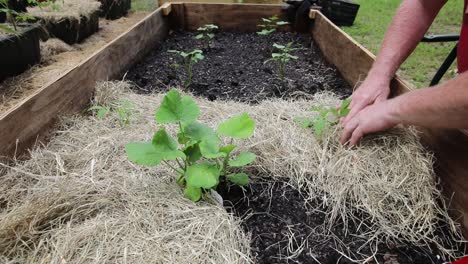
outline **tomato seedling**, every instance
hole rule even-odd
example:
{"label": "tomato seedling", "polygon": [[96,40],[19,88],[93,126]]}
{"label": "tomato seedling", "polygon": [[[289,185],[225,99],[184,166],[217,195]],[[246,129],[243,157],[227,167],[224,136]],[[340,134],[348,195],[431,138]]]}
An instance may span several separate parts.
{"label": "tomato seedling", "polygon": [[272,57],[263,63],[267,63],[271,61],[275,61],[278,65],[278,74],[280,78],[280,79],[284,81],[285,75],[285,69],[286,63],[292,59],[295,60],[299,58],[290,54],[293,51],[301,49],[299,48],[293,48],[292,45],[292,41],[285,46],[274,43],[272,46],[278,50],[278,52],[274,52],[272,53]]}
{"label": "tomato seedling", "polygon": [[175,50],[170,50],[167,52],[178,54],[181,59],[181,64],[172,64],[171,66],[175,68],[179,68],[181,65],[183,69],[184,69],[186,73],[186,77],[184,81],[183,80],[183,85],[184,89],[188,89],[192,82],[193,74],[193,66],[200,61],[204,59],[204,56],[202,51],[197,49],[190,52],[187,52]]}
{"label": "tomato seedling", "polygon": [[285,21],[280,21],[279,17],[275,15],[274,16],[267,18],[262,18],[262,24],[257,25],[261,30],[257,32],[258,35],[265,36],[269,36],[276,31],[278,27],[282,26],[287,25],[290,23]]}
{"label": "tomato seedling", "polygon": [[348,98],[344,100],[339,108],[328,107],[322,106],[314,106],[309,109],[310,111],[318,113],[316,116],[312,117],[299,118],[295,118],[294,121],[298,122],[304,128],[313,127],[315,133],[318,137],[322,136],[325,130],[330,127],[338,124],[339,120],[347,115],[350,111],[349,106],[352,100]]}
{"label": "tomato seedling", "polygon": [[[18,24],[26,22],[35,20],[35,17],[29,15],[25,13],[21,13],[9,8],[8,1],[10,0],[0,0],[0,12],[4,12],[5,13],[7,17],[7,21],[11,26],[5,23],[6,24],[0,24],[0,30],[11,34],[15,34],[15,35],[19,34],[18,29]],[[36,0],[28,0],[28,3],[33,3],[31,2]]]}
{"label": "tomato seedling", "polygon": [[208,24],[198,28],[197,31],[200,33],[194,37],[197,39],[203,41],[206,47],[211,47],[215,35],[214,32],[217,28],[218,30],[218,26],[213,24]]}
{"label": "tomato seedling", "polygon": [[[185,196],[195,202],[200,200],[206,192],[217,187],[221,180],[226,180],[241,186],[249,185],[249,178],[247,174],[239,172],[240,168],[253,162],[256,158],[255,153],[247,152],[232,154],[236,147],[233,143],[235,139],[246,139],[254,133],[255,123],[246,112],[233,117],[219,124],[216,131],[208,126],[197,121],[200,111],[194,100],[188,96],[182,96],[177,90],[173,89],[165,95],[160,106],[155,112],[155,122],[161,125],[150,142],[139,142],[127,144],[125,149],[129,160],[139,165],[154,166],[164,164],[174,171],[177,183],[183,188]],[[168,133],[165,126],[170,124],[178,126],[177,140]],[[230,137],[230,145],[221,145],[220,136]]]}

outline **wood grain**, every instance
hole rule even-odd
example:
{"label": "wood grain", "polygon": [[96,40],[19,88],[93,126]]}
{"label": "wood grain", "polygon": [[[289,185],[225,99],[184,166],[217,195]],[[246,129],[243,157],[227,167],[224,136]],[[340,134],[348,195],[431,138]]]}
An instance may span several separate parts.
{"label": "wood grain", "polygon": [[[281,19],[286,21],[285,5],[274,5],[252,4],[219,4],[203,3],[199,4],[195,3],[184,3],[185,30],[196,30],[197,28],[206,24],[216,24],[221,30],[245,32],[253,32],[258,31],[257,25],[261,23],[261,18],[270,17],[277,14]],[[290,30],[290,26],[284,26],[281,30]]]}
{"label": "wood grain", "polygon": [[140,59],[168,34],[168,19],[162,15],[162,10],[158,9],[147,17],[78,65],[21,102],[14,108],[0,116],[0,157],[6,157],[19,156],[38,141],[44,139],[60,116],[82,110],[84,106],[88,104],[93,93],[96,82],[120,77],[132,65]]}
{"label": "wood grain", "polygon": [[[347,82],[353,86],[357,86],[360,82],[364,80],[375,59],[375,55],[358,43],[333,23],[320,12],[312,9],[310,15],[315,16],[314,24],[312,28],[312,33],[314,41],[318,45],[326,60],[337,68]],[[395,95],[403,93],[413,89],[409,84],[403,81],[400,77],[396,76],[394,81],[392,83],[392,88]]]}

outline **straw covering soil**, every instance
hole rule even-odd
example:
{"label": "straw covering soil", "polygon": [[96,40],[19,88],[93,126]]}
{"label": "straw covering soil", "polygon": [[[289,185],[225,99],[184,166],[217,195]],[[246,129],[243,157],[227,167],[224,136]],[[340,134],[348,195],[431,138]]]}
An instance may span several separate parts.
{"label": "straw covering soil", "polygon": [[32,16],[44,19],[48,21],[59,21],[65,18],[73,18],[79,20],[81,16],[88,16],[93,13],[99,10],[101,3],[95,0],[59,0],[54,3],[42,7],[36,6],[27,8],[28,13]]}
{"label": "straw covering soil", "polygon": [[[129,100],[136,103],[130,126],[119,127],[116,112],[101,120],[91,116],[78,116],[64,120],[63,125],[48,145],[32,152],[31,159],[11,165],[4,165],[0,185],[0,262],[22,263],[249,263],[253,261],[250,251],[250,236],[241,229],[239,220],[214,203],[206,202],[195,204],[184,198],[170,172],[163,167],[148,168],[137,166],[128,161],[124,152],[125,144],[132,141],[149,140],[157,127],[153,120],[154,111],[162,99],[162,95],[138,95],[128,92],[129,84],[122,82],[107,82],[99,85],[93,104],[108,105],[121,100]],[[319,94],[308,100],[287,101],[273,100],[254,105],[231,102],[214,102],[197,98],[201,111],[200,120],[214,127],[223,120],[242,111],[248,112],[256,122],[257,128],[254,136],[246,142],[238,142],[241,149],[249,149],[258,155],[257,161],[248,168],[250,175],[269,176],[269,181],[286,181],[302,192],[302,196],[308,201],[321,201],[327,220],[325,224],[333,224],[339,219],[346,224],[355,221],[367,225],[367,232],[357,234],[370,243],[391,240],[421,244],[437,242],[441,245],[445,237],[433,237],[438,220],[449,223],[449,234],[457,235],[456,227],[436,201],[440,197],[432,169],[432,156],[423,150],[414,130],[397,128],[387,133],[366,138],[361,147],[351,149],[343,148],[336,140],[337,131],[330,130],[324,138],[316,138],[309,129],[302,129],[291,119],[310,114],[306,109],[315,104],[336,105],[337,99],[330,94]],[[360,261],[370,256],[358,256]]]}

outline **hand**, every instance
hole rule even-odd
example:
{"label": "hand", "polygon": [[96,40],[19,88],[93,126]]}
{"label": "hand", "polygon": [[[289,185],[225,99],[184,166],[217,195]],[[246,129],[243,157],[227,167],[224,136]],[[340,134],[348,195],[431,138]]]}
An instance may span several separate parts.
{"label": "hand", "polygon": [[378,102],[366,107],[349,120],[347,121],[340,141],[344,146],[349,140],[349,145],[352,146],[356,145],[363,136],[367,134],[385,130],[392,128],[401,122],[397,116],[397,109],[394,105],[394,99],[390,100],[387,100],[383,102]]}
{"label": "hand", "polygon": [[386,101],[390,93],[390,81],[384,78],[378,77],[368,76],[355,92],[351,95],[350,111],[348,115],[339,122],[345,127],[349,121],[358,113],[363,109],[368,106],[378,102]]}

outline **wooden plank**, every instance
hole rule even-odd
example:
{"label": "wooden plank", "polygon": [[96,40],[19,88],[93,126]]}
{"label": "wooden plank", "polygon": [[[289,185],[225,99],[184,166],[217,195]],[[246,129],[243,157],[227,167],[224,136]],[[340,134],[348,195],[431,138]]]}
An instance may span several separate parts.
{"label": "wooden plank", "polygon": [[170,3],[166,3],[162,5],[161,4],[161,9],[163,13],[164,16],[168,16],[171,12],[171,5]]}
{"label": "wooden plank", "polygon": [[0,116],[0,157],[11,157],[15,155],[19,155],[46,136],[60,116],[82,110],[84,106],[88,104],[93,93],[96,82],[120,77],[129,67],[140,59],[168,34],[168,18],[163,16],[162,10],[158,9],[134,26],[81,63],[21,102],[14,108]]}
{"label": "wooden plank", "polygon": [[[242,0],[242,4],[281,4],[284,2],[281,0]],[[187,0],[183,2],[198,3],[240,3],[239,0],[191,0]],[[181,1],[179,0],[159,0],[158,2],[160,7],[161,6],[166,3],[176,3]]]}
{"label": "wooden plank", "polygon": [[[285,9],[286,5],[273,5],[251,4],[221,4],[203,3],[199,4],[195,3],[184,3],[185,29],[188,30],[194,30],[206,24],[216,24],[220,29],[228,31],[251,32],[259,31],[257,25],[261,23],[261,18],[266,17],[270,17],[277,14],[282,20],[287,20]],[[289,30],[291,26],[285,26],[282,30]]]}
{"label": "wooden plank", "polygon": [[[444,194],[450,206],[452,215],[463,227],[465,237],[468,237],[468,132],[454,129],[435,129],[419,128],[421,135],[421,141],[428,149],[434,153],[436,162],[434,167],[437,175],[439,177]],[[331,64],[335,65],[342,75],[351,85],[358,86],[360,81],[362,81],[371,67],[375,59],[374,55],[355,41],[340,29],[334,25],[325,17],[320,12],[314,11],[309,14],[315,17],[315,23],[312,31],[314,39],[319,46],[325,57]],[[397,76],[392,83],[393,97],[414,89]]]}
{"label": "wooden plank", "polygon": [[[375,59],[375,55],[358,43],[333,23],[320,12],[315,10],[311,10],[315,18],[312,30],[313,38],[314,40],[321,50],[326,60],[337,68],[347,82],[356,87],[360,82],[364,80]],[[400,77],[396,76],[394,81],[392,83],[392,89],[396,95],[413,89],[409,84],[403,81]]]}

